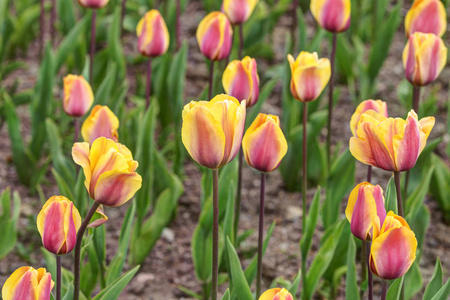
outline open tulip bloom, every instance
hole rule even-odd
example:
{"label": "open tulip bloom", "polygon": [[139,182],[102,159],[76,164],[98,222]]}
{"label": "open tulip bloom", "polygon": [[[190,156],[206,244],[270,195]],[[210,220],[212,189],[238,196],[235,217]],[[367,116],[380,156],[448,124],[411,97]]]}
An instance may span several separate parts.
{"label": "open tulip bloom", "polygon": [[2,290],[2,296],[3,300],[48,300],[51,296],[51,291],[54,285],[50,273],[44,268],[34,269],[33,267],[23,266],[14,271],[4,284]]}

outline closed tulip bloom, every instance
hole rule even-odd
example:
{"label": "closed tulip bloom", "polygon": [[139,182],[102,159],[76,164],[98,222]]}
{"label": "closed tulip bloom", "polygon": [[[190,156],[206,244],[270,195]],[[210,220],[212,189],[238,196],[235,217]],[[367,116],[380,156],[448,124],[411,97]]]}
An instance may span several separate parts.
{"label": "closed tulip bloom", "polygon": [[266,291],[260,296],[259,300],[293,300],[293,296],[289,293],[289,291],[284,288],[274,288]]}
{"label": "closed tulip bloom", "polygon": [[259,0],[224,0],[223,2],[222,9],[229,19],[233,25],[239,25],[247,21],[251,15],[253,11]]}
{"label": "closed tulip bloom", "polygon": [[280,127],[280,122],[278,116],[264,114],[260,113],[245,133],[242,141],[243,153],[248,164],[261,172],[270,172],[277,169],[288,148],[286,139]]}
{"label": "closed tulip bloom", "polygon": [[351,14],[351,5],[350,0],[311,0],[310,5],[310,9],[314,17],[321,27],[328,31],[333,33],[337,33],[345,31],[349,28],[350,24]]}
{"label": "closed tulip bloom", "polygon": [[213,61],[225,59],[229,55],[231,48],[233,31],[229,20],[226,15],[218,11],[209,13],[206,17],[204,17],[198,26],[196,34],[198,44],[202,53],[209,59]]}
{"label": "closed tulip bloom", "polygon": [[290,64],[291,74],[291,82],[290,86],[291,92],[295,99],[304,102],[309,102],[317,99],[329,81],[331,74],[331,68],[330,61],[326,58],[319,59],[316,52],[312,53],[302,51],[295,61],[292,55],[288,54],[288,60]]}
{"label": "closed tulip bloom", "polygon": [[158,10],[153,9],[148,12],[145,15],[139,22],[136,29],[137,34],[138,38],[138,49],[141,54],[148,57],[154,57],[159,56],[165,54],[168,49],[170,40],[169,36],[169,32],[163,18]]}
{"label": "closed tulip bloom", "polygon": [[247,100],[247,107],[251,107],[258,101],[259,93],[259,77],[257,71],[257,64],[255,59],[246,56],[243,60],[235,60],[229,63],[223,74],[222,80],[222,84],[226,94],[234,97],[240,101]]}
{"label": "closed tulip bloom", "polygon": [[441,38],[433,34],[428,34],[417,32],[410,36],[403,52],[403,64],[405,71],[405,76],[410,83],[416,86],[424,86],[436,80],[447,62],[447,50]]}
{"label": "closed tulip bloom", "polygon": [[101,137],[105,137],[114,140],[116,143],[118,140],[118,135],[119,121],[115,114],[106,106],[96,105],[91,111],[90,115],[86,119],[83,124],[81,128],[81,134],[85,142],[92,144],[97,138]]}
{"label": "closed tulip bloom", "polygon": [[37,227],[42,239],[42,243],[47,250],[58,255],[62,255],[71,252],[76,244],[77,232],[81,225],[81,218],[79,213],[73,202],[63,196],[53,196],[45,203],[37,217]]}
{"label": "closed tulip bloom", "polygon": [[350,223],[352,232],[358,239],[369,241],[372,239],[372,223],[374,218],[378,218],[378,223],[383,223],[386,216],[384,204],[385,201],[382,188],[378,185],[374,186],[368,182],[364,182],[357,185],[350,194],[345,212],[347,218]]}
{"label": "closed tulip bloom", "polygon": [[94,95],[91,87],[89,83],[81,76],[73,75],[70,74],[64,77],[63,107],[65,112],[70,116],[75,117],[80,117],[84,116],[91,107],[93,103],[94,99]]}
{"label": "closed tulip bloom", "polygon": [[416,256],[417,242],[414,232],[410,228],[406,221],[402,217],[395,215],[391,210],[387,215],[381,229],[374,223],[373,237],[369,262],[370,268],[373,273],[383,279],[389,280],[399,278],[403,276],[407,272],[414,261]]}
{"label": "closed tulip bloom", "polygon": [[447,24],[447,17],[444,4],[439,0],[415,0],[411,8],[408,12],[405,19],[405,27],[406,35],[408,36],[416,32],[428,33],[432,33],[438,36],[443,36],[446,30]]}
{"label": "closed tulip bloom", "polygon": [[132,198],[137,191],[141,188],[142,180],[141,176],[135,171],[138,166],[138,162],[134,161],[131,153],[126,146],[122,145],[104,137],[100,137],[91,144],[85,142],[81,143],[75,143],[72,149],[72,155],[75,163],[82,167],[86,179],[85,184],[87,190],[91,198],[98,203],[112,207],[120,206]]}
{"label": "closed tulip bloom", "polygon": [[352,132],[353,136],[357,137],[357,128],[360,122],[361,115],[369,110],[372,110],[376,112],[382,116],[386,118],[388,117],[387,107],[386,102],[385,102],[381,100],[365,100],[358,105],[354,113],[351,118],[350,124],[350,128]]}
{"label": "closed tulip bloom", "polygon": [[244,130],[246,111],[246,102],[244,99],[240,104],[237,99],[228,95],[223,94],[215,96],[211,101],[192,101],[184,106],[182,114],[183,119],[182,130],[182,141],[188,152],[195,161],[201,165],[213,169],[218,169],[229,163],[236,155],[240,148]]}
{"label": "closed tulip bloom", "polygon": [[97,9],[102,8],[108,4],[109,0],[78,0],[78,3],[82,6],[86,8]]}
{"label": "closed tulip bloom", "polygon": [[51,291],[54,285],[54,283],[51,278],[51,274],[44,268],[34,269],[33,267],[23,266],[14,271],[4,284],[2,290],[2,296],[3,300],[49,300],[51,296]]}

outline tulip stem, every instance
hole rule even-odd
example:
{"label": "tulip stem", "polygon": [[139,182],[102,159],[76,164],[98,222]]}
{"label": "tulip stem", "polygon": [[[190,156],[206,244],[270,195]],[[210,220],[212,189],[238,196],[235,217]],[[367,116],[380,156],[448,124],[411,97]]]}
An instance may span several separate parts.
{"label": "tulip stem", "polygon": [[240,24],[239,27],[239,51],[238,56],[239,54],[239,59],[242,59],[242,52],[244,47],[244,43],[243,28],[243,24]]}
{"label": "tulip stem", "polygon": [[[361,252],[361,284],[364,283],[367,278],[367,268],[366,249],[366,243],[368,243],[364,240],[362,241]],[[364,294],[364,290],[360,289],[360,298],[363,299]]]}
{"label": "tulip stem", "polygon": [[50,19],[51,41],[52,47],[54,46],[56,29],[55,27],[56,19],[56,0],[52,0],[52,5]]}
{"label": "tulip stem", "polygon": [[74,123],[74,143],[78,142],[80,129],[80,118],[76,117],[75,116]]}
{"label": "tulip stem", "polygon": [[180,0],[177,0],[176,5],[176,50],[177,52],[180,48],[181,44],[181,28],[180,21],[181,9],[181,5]]}
{"label": "tulip stem", "polygon": [[243,153],[242,146],[239,151],[239,157],[238,162],[239,160],[238,169],[238,180],[237,191],[235,208],[234,225],[234,236],[236,241],[237,241],[239,222],[240,217],[241,201],[242,180],[242,173],[243,157]]}
{"label": "tulip stem", "polygon": [[122,37],[123,31],[123,24],[126,11],[126,1],[128,0],[122,0],[121,9],[121,16],[120,31]]}
{"label": "tulip stem", "polygon": [[80,260],[82,239],[85,231],[90,221],[96,210],[100,204],[95,201],[92,206],[88,212],[79,229],[77,233],[77,239],[75,247],[74,260],[74,295],[73,300],[79,300],[80,286],[80,268],[81,262]]}
{"label": "tulip stem", "polygon": [[212,169],[213,177],[213,242],[212,273],[212,279],[211,300],[217,300],[218,282],[218,247],[219,215],[219,192],[218,188],[219,180],[219,169]]}
{"label": "tulip stem", "polygon": [[401,192],[400,177],[400,173],[398,172],[394,172],[394,178],[396,189],[397,194],[397,198],[398,214],[402,217],[404,216],[403,209],[402,197]]}
{"label": "tulip stem", "polygon": [[328,128],[327,137],[327,153],[328,171],[330,171],[331,167],[331,136],[332,126],[333,102],[333,90],[335,62],[336,49],[337,45],[337,33],[333,34],[332,49],[330,60],[331,68],[331,75],[329,83],[329,87],[328,120],[328,125],[327,130]]}
{"label": "tulip stem", "polygon": [[372,166],[370,165],[368,166],[367,177],[367,182],[371,183],[369,182],[371,182],[372,172]]}
{"label": "tulip stem", "polygon": [[419,111],[420,95],[420,87],[418,86],[413,86],[413,108],[417,115],[419,115]]}
{"label": "tulip stem", "polygon": [[146,81],[146,109],[147,111],[150,105],[151,86],[152,74],[152,59],[151,56],[148,60],[147,64]]}
{"label": "tulip stem", "polygon": [[373,299],[373,275],[370,269],[369,258],[370,258],[371,246],[371,242],[369,241],[364,241],[363,243],[363,247],[366,247],[365,255],[366,254],[365,260],[367,265],[368,283],[368,299],[371,300]]}
{"label": "tulip stem", "polygon": [[89,75],[89,81],[92,86],[93,84],[93,72],[94,56],[96,37],[96,20],[97,12],[94,8],[92,15],[91,24],[91,33],[90,52],[90,56]]}
{"label": "tulip stem", "polygon": [[[306,229],[306,217],[307,213],[306,202],[307,180],[307,123],[308,109],[307,102],[303,102],[303,125],[302,158],[302,202],[302,239],[305,235]],[[303,288],[303,293],[307,294],[306,270],[307,254],[303,255],[303,251],[302,253],[301,274],[302,278]]]}
{"label": "tulip stem", "polygon": [[213,83],[214,77],[214,62],[212,59],[210,62],[210,66],[209,83],[209,87],[208,100],[211,100],[212,98]]}
{"label": "tulip stem", "polygon": [[44,45],[44,36],[45,18],[45,0],[40,0],[40,26],[39,45],[39,57],[42,58],[42,54]]}
{"label": "tulip stem", "polygon": [[61,300],[61,257],[60,255],[56,255],[56,269],[57,275],[56,282],[57,280],[56,287],[56,300]]}
{"label": "tulip stem", "polygon": [[381,300],[386,300],[387,292],[387,282],[386,280],[382,280],[382,287],[381,296]]}
{"label": "tulip stem", "polygon": [[264,231],[263,233],[264,216],[265,196],[266,174],[267,173],[261,172],[260,195],[260,209],[259,220],[258,243],[258,251],[257,270],[256,293],[256,299],[258,299],[261,293],[262,270],[262,257],[263,237]]}

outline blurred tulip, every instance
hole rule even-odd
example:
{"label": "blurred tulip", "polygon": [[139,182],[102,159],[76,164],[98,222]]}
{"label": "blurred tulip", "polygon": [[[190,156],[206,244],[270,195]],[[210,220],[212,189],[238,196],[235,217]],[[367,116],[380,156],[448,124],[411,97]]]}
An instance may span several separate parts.
{"label": "blurred tulip", "polygon": [[351,118],[350,124],[350,128],[352,132],[353,136],[357,137],[357,128],[360,122],[360,119],[361,115],[369,110],[372,110],[376,112],[382,116],[386,118],[388,117],[387,107],[386,102],[385,102],[381,100],[365,100],[358,105],[354,113]]}
{"label": "blurred tulip", "polygon": [[244,99],[240,104],[237,99],[228,95],[223,94],[215,96],[211,101],[192,101],[184,106],[182,130],[182,141],[185,147],[193,159],[201,165],[213,169],[218,169],[229,163],[236,155],[240,149],[245,122],[246,110],[246,102]]}
{"label": "blurred tulip", "polygon": [[[357,130],[357,137],[351,137],[350,142],[350,151],[355,158],[363,163],[389,171],[399,172],[411,169],[416,163],[418,157],[422,151],[426,144],[427,139],[434,125],[435,121],[435,117],[429,117],[423,118],[419,121],[415,112],[411,109],[406,120],[399,118],[386,118],[381,116],[373,111],[362,114],[360,124]],[[377,114],[377,118],[371,116]]]}
{"label": "blurred tulip", "polygon": [[229,63],[223,74],[222,83],[225,93],[238,99],[239,101],[246,100],[247,107],[251,107],[258,101],[259,93],[259,77],[257,71],[257,64],[255,59],[246,56],[243,60],[235,60]]}
{"label": "blurred tulip", "polygon": [[100,137],[91,144],[87,143],[75,143],[72,149],[72,155],[76,164],[80,165],[83,169],[86,180],[85,185],[91,198],[98,203],[106,206],[115,207],[123,204],[132,198],[137,191],[141,188],[142,180],[141,176],[135,171],[138,166],[138,162],[133,160],[130,150],[125,146],[104,137]]}
{"label": "blurred tulip", "polygon": [[259,0],[224,0],[222,6],[222,10],[227,16],[233,25],[239,25],[247,21],[251,15],[253,11]]}
{"label": "blurred tulip", "polygon": [[101,204],[96,210],[88,225],[88,227],[93,228],[99,227],[100,226],[109,220],[107,216],[104,212],[103,206]]}
{"label": "blurred tulip", "polygon": [[383,223],[386,216],[384,204],[385,201],[382,188],[378,185],[375,186],[367,182],[364,182],[357,185],[350,194],[345,212],[347,218],[350,223],[352,232],[358,239],[369,241],[372,239],[372,223],[374,218],[378,218],[378,223]]}
{"label": "blurred tulip", "polygon": [[259,300],[293,300],[293,296],[289,293],[289,291],[284,288],[272,288],[274,289],[270,289],[263,293],[259,298]]}
{"label": "blurred tulip", "polygon": [[118,135],[119,121],[115,114],[106,106],[96,105],[91,111],[90,115],[86,119],[83,124],[81,129],[81,133],[84,141],[92,144],[97,138],[101,137],[105,137],[114,140],[116,143],[118,140]]}
{"label": "blurred tulip", "polygon": [[444,4],[439,0],[415,0],[411,8],[408,12],[405,19],[405,27],[406,35],[408,36],[416,32],[429,33],[434,34],[438,36],[443,36],[446,30],[447,26],[447,17]]}
{"label": "blurred tulip", "polygon": [[402,217],[395,215],[391,210],[387,215],[385,220],[381,228],[375,222],[373,229],[373,237],[369,262],[370,268],[373,273],[383,279],[394,279],[402,277],[408,270],[414,261],[416,256],[417,242],[414,232],[410,228],[406,221]]}
{"label": "blurred tulip", "polygon": [[81,218],[79,213],[73,202],[63,196],[53,196],[45,203],[37,217],[37,227],[42,239],[42,243],[47,250],[57,255],[62,255],[71,252],[75,245],[77,232],[81,225]]}
{"label": "blurred tulip", "polygon": [[80,117],[84,116],[91,107],[93,103],[94,99],[94,95],[92,91],[91,87],[87,81],[82,76],[72,75],[70,74],[64,77],[64,85],[63,106],[64,110],[69,116],[76,117]]}
{"label": "blurred tulip", "polygon": [[82,6],[86,8],[97,9],[102,8],[108,4],[109,0],[78,0],[78,3]]}
{"label": "blurred tulip", "polygon": [[198,44],[202,53],[209,59],[213,61],[225,59],[229,55],[231,48],[233,31],[230,22],[225,14],[218,11],[209,13],[206,17],[204,17],[198,26],[196,34]]}
{"label": "blurred tulip", "polygon": [[310,0],[310,9],[314,17],[321,27],[328,31],[333,33],[337,33],[345,31],[349,28],[350,24],[351,14],[351,4],[350,0]]}
{"label": "blurred tulip", "polygon": [[168,30],[163,18],[158,10],[152,9],[146,13],[144,17],[140,20],[137,26],[136,30],[138,38],[138,48],[140,53],[145,56],[150,57],[154,57],[162,55],[168,50],[170,39]]}
{"label": "blurred tulip", "polygon": [[4,284],[2,290],[2,296],[3,300],[49,300],[51,296],[51,291],[54,285],[54,283],[51,278],[51,274],[44,268],[34,269],[33,267],[23,266],[14,271]]}
{"label": "blurred tulip", "polygon": [[278,116],[264,114],[260,113],[248,129],[245,134],[242,141],[243,153],[248,164],[261,172],[270,172],[276,169],[287,152],[287,141],[280,127],[280,122]]}
{"label": "blurred tulip", "polygon": [[331,68],[330,61],[326,58],[319,59],[316,52],[312,53],[302,51],[295,61],[292,55],[288,54],[288,60],[290,64],[291,74],[291,82],[290,86],[291,92],[295,99],[304,102],[312,101],[317,99],[329,81],[331,76]]}
{"label": "blurred tulip", "polygon": [[424,86],[436,80],[445,65],[447,61],[447,50],[441,38],[433,34],[428,34],[417,32],[410,36],[403,52],[403,64],[405,71],[405,76],[410,83],[416,86]]}

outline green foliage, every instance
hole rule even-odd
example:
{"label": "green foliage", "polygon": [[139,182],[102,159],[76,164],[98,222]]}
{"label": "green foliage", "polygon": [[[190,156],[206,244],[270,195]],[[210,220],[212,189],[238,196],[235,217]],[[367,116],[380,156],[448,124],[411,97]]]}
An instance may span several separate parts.
{"label": "green foliage", "polygon": [[253,296],[244,274],[242,270],[238,255],[237,255],[236,251],[233,246],[229,239],[227,239],[227,245],[226,243],[230,264],[230,268],[232,284],[233,284],[231,294],[233,295],[237,295],[239,300],[253,300]]}
{"label": "green foliage", "polygon": [[20,196],[17,192],[11,193],[10,187],[7,187],[0,196],[0,229],[1,227],[3,232],[0,236],[0,260],[4,258],[10,252],[14,249],[17,241],[18,230],[17,229],[17,225],[20,212],[21,202]]}
{"label": "green foliage", "polygon": [[356,300],[360,299],[359,294],[359,290],[357,281],[356,266],[356,246],[354,241],[354,237],[350,237],[348,245],[347,259],[346,282],[346,287],[345,291],[346,299],[351,300]]}

